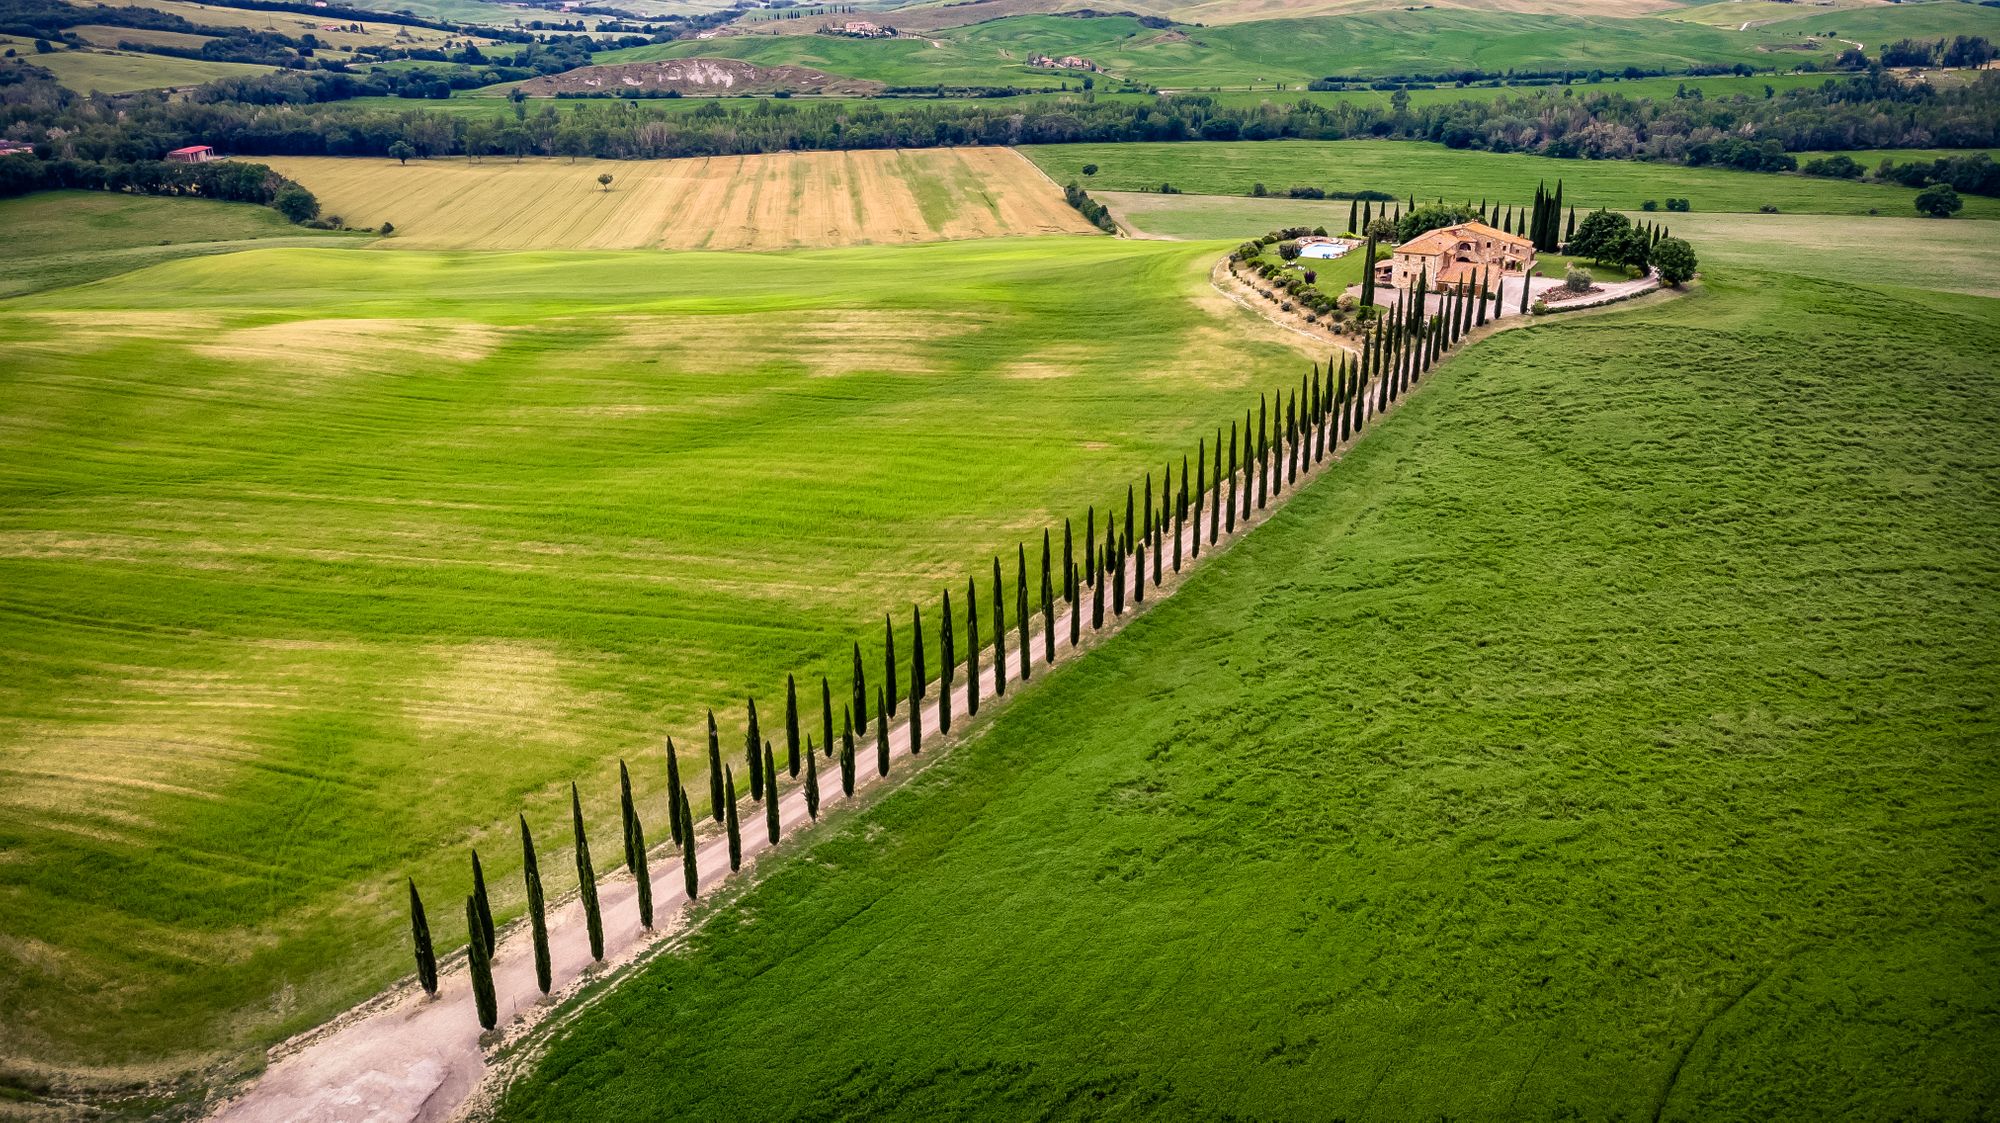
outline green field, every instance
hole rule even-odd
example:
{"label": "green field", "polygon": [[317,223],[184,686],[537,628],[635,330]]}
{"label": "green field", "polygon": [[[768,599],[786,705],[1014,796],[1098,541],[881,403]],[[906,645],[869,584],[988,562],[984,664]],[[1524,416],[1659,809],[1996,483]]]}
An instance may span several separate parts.
{"label": "green field", "polygon": [[[0,36],[0,48],[16,49],[22,59],[51,72],[60,84],[79,93],[120,93],[164,87],[193,86],[221,78],[271,73],[274,68],[249,64],[180,58],[171,56],[112,50],[88,50],[62,49],[46,54],[35,53],[31,41]],[[12,65],[14,60],[5,60],[0,66]]]}
{"label": "green field", "polygon": [[[1217,248],[1073,237],[779,254],[363,252],[283,248],[201,258],[0,303],[0,498],[0,851],[1,1057],[85,1071],[130,1064],[144,1071],[245,1050],[320,1021],[408,971],[402,876],[451,897],[469,844],[482,841],[501,910],[518,912],[508,829],[517,810],[552,819],[568,780],[580,779],[597,823],[610,822],[617,757],[632,757],[642,794],[662,788],[661,739],[697,745],[703,707],[716,706],[735,745],[745,693],[773,706],[787,674],[845,673],[850,643],[878,652],[882,617],[983,572],[992,555],[1097,502],[1240,408],[1250,389],[1293,380],[1306,363],[1204,283]],[[437,907],[440,946],[463,940]]]}
{"label": "green field", "polygon": [[1445,366],[1407,408],[1276,518],[1099,651],[1045,679],[910,786],[802,841],[687,942],[581,1014],[505,1102],[503,1119],[1980,1119],[2000,1095],[1995,832],[2000,826],[1993,687],[2000,670],[2000,369],[2000,302],[1720,268],[1692,296],[1496,336]]}
{"label": "green field", "polygon": [[[669,57],[726,56],[766,65],[804,65],[851,77],[897,85],[1077,82],[1081,76],[1028,68],[1024,60],[1033,53],[1082,55],[1117,77],[1169,88],[1303,83],[1327,75],[1381,76],[1473,67],[1494,71],[1560,69],[1618,71],[1628,66],[1682,68],[1708,64],[1744,64],[1759,69],[1788,69],[1809,58],[1829,63],[1839,46],[1801,50],[1802,24],[1745,31],[1653,18],[1621,19],[1426,8],[1240,23],[1217,27],[1148,28],[1128,14],[1083,18],[1040,15],[1011,16],[913,38],[854,40],[807,34],[757,34],[629,48],[598,54],[597,62],[639,61]],[[1960,34],[2000,35],[2000,10],[1962,3],[1936,3],[1827,15],[1836,22],[1847,20],[1875,39]]]}
{"label": "green field", "polygon": [[[1024,146],[1022,150],[1060,184],[1075,180],[1094,190],[1156,190],[1164,181],[1189,194],[1246,196],[1257,181],[1276,193],[1298,184],[1339,191],[1378,190],[1395,194],[1530,203],[1537,183],[1565,182],[1565,200],[1583,208],[1637,209],[1646,199],[1689,198],[1694,212],[1757,211],[1765,203],[1798,213],[1913,215],[1914,190],[1897,186],[1625,161],[1593,161],[1454,150],[1435,144],[1393,141],[1251,141]],[[1963,217],[2000,218],[2000,199],[1966,197]],[[1082,176],[1082,166],[1095,163],[1099,169],[1094,177]]]}
{"label": "green field", "polygon": [[362,244],[367,237],[315,230],[290,224],[273,209],[248,204],[72,191],[51,192],[0,201],[0,225],[9,235],[0,248],[0,298],[81,283],[184,257],[229,252],[254,246]]}

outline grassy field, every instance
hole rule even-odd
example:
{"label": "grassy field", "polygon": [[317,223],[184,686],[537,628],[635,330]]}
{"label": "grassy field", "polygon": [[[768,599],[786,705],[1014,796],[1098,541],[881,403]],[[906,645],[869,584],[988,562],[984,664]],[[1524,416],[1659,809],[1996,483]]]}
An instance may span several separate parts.
{"label": "grassy field", "polygon": [[116,48],[122,43],[135,43],[147,46],[198,50],[208,43],[214,41],[213,37],[197,34],[103,25],[79,25],[69,29],[92,45],[103,48]]}
{"label": "grassy field", "polygon": [[291,224],[271,209],[247,204],[60,190],[0,201],[0,225],[9,235],[0,246],[0,298],[82,283],[176,259],[274,245],[318,246],[365,243],[365,236],[313,230]]}
{"label": "grassy field", "polygon": [[[14,48],[22,60],[50,71],[61,85],[80,93],[120,93],[164,87],[191,86],[221,78],[269,73],[274,68],[241,63],[186,59],[140,52],[62,49],[46,54],[35,53],[32,41],[0,35],[0,49]],[[0,67],[14,64],[15,60],[0,60]]]}
{"label": "grassy field", "polygon": [[[294,12],[245,9],[185,0],[147,0],[146,7],[176,15],[198,25],[272,31],[296,38],[308,34],[334,50],[349,50],[358,46],[382,46],[443,49],[448,44],[454,48],[469,42],[492,47],[496,40],[395,23],[345,20]],[[359,21],[361,31],[350,30]]]}
{"label": "grassy field", "polygon": [[855,639],[878,667],[880,626],[1056,520],[1122,496],[1123,484],[1241,407],[1249,391],[1296,378],[1306,361],[1205,284],[1216,249],[1077,236],[775,254],[339,252],[290,248],[180,261],[100,283],[0,302],[0,538],[0,869],[0,1074],[38,1063],[122,1076],[250,1049],[318,1022],[408,971],[402,876],[446,892],[433,911],[441,947],[454,944],[448,888],[463,885],[466,845],[480,843],[502,912],[518,912],[513,814],[552,823],[576,778],[600,830],[615,804],[615,758],[630,757],[643,796],[660,790],[662,738],[698,747],[703,707],[720,706],[726,745],[739,745],[742,696],[773,706],[787,673],[844,675]]}
{"label": "grassy field", "polygon": [[[340,214],[349,224],[373,228],[388,220],[396,228],[392,246],[426,249],[769,249],[1095,231],[1035,166],[1006,148],[820,152],[656,161],[432,160],[401,166],[389,160],[318,157],[269,157],[270,165],[316,192],[326,212]],[[610,191],[600,188],[599,173],[614,175]]]}
{"label": "grassy field", "polygon": [[[1392,141],[1265,141],[1257,142],[1029,146],[1020,149],[1062,184],[1076,179],[1094,190],[1154,190],[1165,181],[1189,194],[1246,195],[1260,181],[1275,193],[1298,184],[1345,191],[1368,189],[1461,201],[1467,198],[1530,203],[1537,183],[1565,182],[1565,200],[1583,208],[1637,209],[1647,198],[1688,197],[1695,213],[1753,211],[1768,203],[1784,212],[1853,214],[1914,215],[1915,190],[1894,186],[1626,161],[1588,161],[1452,150],[1439,145]],[[2000,200],[1967,197],[1964,217],[2000,218]],[[1083,177],[1081,167],[1093,163],[1100,168],[1094,177]]]}
{"label": "grassy field", "polygon": [[1983,1118],[2000,1092],[1995,831],[2000,829],[1994,682],[2000,671],[2000,369],[2000,303],[1719,268],[1695,296],[1501,335],[1454,361],[1382,431],[1275,520],[1102,650],[1044,680],[910,787],[821,829],[687,942],[582,1014],[505,1103],[505,1119],[1622,1119]]}

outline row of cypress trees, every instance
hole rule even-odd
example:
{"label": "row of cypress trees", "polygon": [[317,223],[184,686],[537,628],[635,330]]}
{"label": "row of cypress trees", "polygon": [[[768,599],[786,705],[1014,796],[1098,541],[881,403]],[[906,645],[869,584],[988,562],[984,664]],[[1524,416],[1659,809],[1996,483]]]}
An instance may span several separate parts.
{"label": "row of cypress trees", "polygon": [[[1058,602],[1068,611],[1069,643],[1081,643],[1085,589],[1089,590],[1091,630],[1104,628],[1106,607],[1114,619],[1144,603],[1148,581],[1158,589],[1166,574],[1201,556],[1204,512],[1211,547],[1361,432],[1370,418],[1387,410],[1474,327],[1499,310],[1483,278],[1451,287],[1435,314],[1424,305],[1427,277],[1372,324],[1358,352],[1313,368],[1295,388],[1260,395],[1255,409],[1227,427],[1199,440],[1193,458],[1164,466],[1156,492],[1152,473],[1127,488],[1122,524],[1109,508],[1100,540],[1095,505],[1086,508],[1084,540],[1077,543],[1071,519],[1063,522],[1060,569],[1053,555],[1053,531],[1043,531],[1036,597],[1045,666],[1056,658]],[[906,706],[911,754],[920,754],[930,682],[921,607],[914,606],[907,678],[897,658],[893,624],[885,618],[884,681],[875,685],[872,713],[861,645],[853,645],[852,678],[835,740],[831,682],[820,681],[820,744],[803,735],[795,676],[786,679],[786,771],[794,778],[804,769],[807,815],[819,816],[819,756],[837,759],[842,793],[853,796],[857,770],[856,738],[875,728],[877,775],[890,771],[889,725]],[[968,716],[978,711],[984,650],[991,645],[991,692],[1002,697],[1011,674],[1002,562],[992,559],[989,641],[980,640],[981,599],[974,579],[966,584],[963,658]],[[498,1008],[491,967],[497,937],[477,850],[472,855],[473,889],[466,899],[468,959],[480,1025],[496,1026]],[[774,744],[762,735],[757,705],[746,698],[745,757],[753,799],[763,804],[769,842],[780,841],[780,776]],[[706,722],[711,818],[725,829],[731,871],[741,868],[742,842],[733,766],[723,762],[717,720],[710,709]],[[685,892],[691,901],[699,895],[698,837],[689,795],[682,784],[676,747],[669,737],[665,754],[670,838],[681,853]],[[652,889],[645,832],[625,761],[619,762],[620,810],[625,864],[635,878],[641,925],[653,926]],[[546,899],[533,836],[524,815],[519,822],[527,905],[539,990],[546,995],[552,986]],[[604,958],[602,908],[577,787],[572,783],[572,833],[579,891],[593,960]],[[942,594],[935,727],[948,733],[960,659],[949,588]],[[1031,678],[1033,658],[1027,550],[1017,545],[1013,598],[1014,664],[1023,682]],[[413,942],[420,985],[434,996],[439,978],[427,918],[414,878],[408,882]],[[893,685],[908,683],[900,700]]]}

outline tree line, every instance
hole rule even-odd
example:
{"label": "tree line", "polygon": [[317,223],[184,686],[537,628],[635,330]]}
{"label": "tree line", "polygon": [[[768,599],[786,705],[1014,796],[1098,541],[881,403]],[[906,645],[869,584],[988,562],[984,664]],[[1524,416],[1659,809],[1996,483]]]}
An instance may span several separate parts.
{"label": "tree line", "polygon": [[[1358,349],[1311,368],[1295,385],[1268,389],[1179,460],[1128,484],[1121,502],[1085,509],[1080,536],[1073,518],[1043,530],[1039,543],[1018,542],[1013,558],[992,557],[984,588],[970,575],[955,606],[952,585],[941,590],[928,626],[922,605],[912,605],[902,657],[894,615],[885,616],[878,676],[856,640],[846,684],[821,675],[816,692],[787,675],[779,717],[748,696],[728,738],[741,748],[725,750],[724,724],[710,708],[696,755],[706,761],[706,806],[698,818],[672,736],[649,766],[663,774],[668,836],[678,855],[685,897],[697,901],[704,885],[698,858],[704,820],[725,838],[730,871],[742,865],[744,824],[761,816],[768,842],[781,840],[780,802],[788,785],[802,788],[810,820],[820,815],[822,771],[833,773],[843,796],[852,798],[871,730],[878,777],[891,772],[890,725],[906,720],[908,754],[922,754],[927,728],[944,737],[962,720],[954,705],[957,686],[965,685],[963,718],[975,717],[987,692],[996,699],[1035,673],[1057,663],[1060,627],[1071,650],[1159,594],[1165,581],[1240,529],[1388,410],[1475,328],[1499,314],[1498,285],[1489,296],[1484,278],[1423,301],[1406,292],[1374,321]],[[465,904],[468,968],[479,1024],[490,1030],[498,1024],[498,999],[491,969],[498,938],[481,858],[472,851]],[[657,813],[635,798],[628,762],[619,761],[620,860],[635,879],[638,920],[653,928],[654,902],[645,820]],[[540,993],[553,986],[547,900],[534,833],[524,814],[518,823],[525,908]],[[604,956],[603,908],[580,791],[573,783],[567,827],[590,955]],[[434,996],[439,986],[436,947],[419,887],[407,879],[412,950],[419,986]],[[737,796],[737,765],[748,781],[747,801]]]}

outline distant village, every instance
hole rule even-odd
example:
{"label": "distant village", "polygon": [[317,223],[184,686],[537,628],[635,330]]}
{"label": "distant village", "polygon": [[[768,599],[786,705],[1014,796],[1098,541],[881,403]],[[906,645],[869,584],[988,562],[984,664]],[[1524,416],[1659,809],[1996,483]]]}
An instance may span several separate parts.
{"label": "distant village", "polygon": [[1045,69],[1073,70],[1102,73],[1102,68],[1089,59],[1073,55],[1068,55],[1057,58],[1044,54],[1035,54],[1028,58],[1027,65]]}

